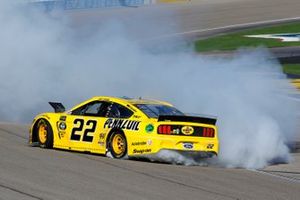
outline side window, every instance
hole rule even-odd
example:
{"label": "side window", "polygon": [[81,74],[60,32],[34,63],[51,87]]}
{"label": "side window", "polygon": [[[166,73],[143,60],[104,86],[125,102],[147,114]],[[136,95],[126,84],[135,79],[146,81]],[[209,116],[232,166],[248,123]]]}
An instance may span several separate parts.
{"label": "side window", "polygon": [[104,102],[97,101],[93,102],[92,102],[78,108],[72,111],[72,115],[76,115],[91,116],[105,116],[105,115],[107,112],[108,103]]}
{"label": "side window", "polygon": [[97,103],[90,104],[86,109],[84,115],[91,116],[97,116],[97,115],[102,104],[101,102],[95,102]]}
{"label": "side window", "polygon": [[132,116],[133,114],[133,112],[127,108],[119,104],[115,103],[113,103],[109,108],[109,112],[108,117],[115,118],[128,118]]}

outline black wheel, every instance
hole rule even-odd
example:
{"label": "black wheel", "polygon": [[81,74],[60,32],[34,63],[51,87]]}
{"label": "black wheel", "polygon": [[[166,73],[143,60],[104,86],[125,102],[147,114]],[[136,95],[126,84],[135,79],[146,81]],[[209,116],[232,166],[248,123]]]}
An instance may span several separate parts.
{"label": "black wheel", "polygon": [[108,149],[111,154],[112,157],[115,158],[119,159],[124,158],[127,154],[127,142],[126,138],[124,134],[120,132],[116,132],[112,133],[109,139],[108,146],[109,147]]}
{"label": "black wheel", "polygon": [[36,131],[39,144],[40,147],[45,148],[52,148],[53,146],[53,132],[51,126],[47,120],[43,119],[42,119],[37,122]]}

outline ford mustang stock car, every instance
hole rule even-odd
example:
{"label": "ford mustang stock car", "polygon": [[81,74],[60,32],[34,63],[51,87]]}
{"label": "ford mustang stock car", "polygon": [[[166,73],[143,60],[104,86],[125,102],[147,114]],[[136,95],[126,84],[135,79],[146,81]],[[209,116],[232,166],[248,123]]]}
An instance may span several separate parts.
{"label": "ford mustang stock car", "polygon": [[29,143],[33,146],[39,146],[43,148],[53,148],[84,152],[94,153],[107,155],[109,153],[114,158],[119,158],[139,156],[155,154],[163,150],[172,150],[180,152],[187,152],[197,154],[202,154],[211,156],[218,154],[219,144],[217,134],[216,119],[208,117],[190,116],[181,112],[167,102],[151,100],[109,97],[99,96],[101,97],[94,97],[81,103],[67,112],[61,103],[49,102],[56,112],[43,113],[36,116],[30,128]]}

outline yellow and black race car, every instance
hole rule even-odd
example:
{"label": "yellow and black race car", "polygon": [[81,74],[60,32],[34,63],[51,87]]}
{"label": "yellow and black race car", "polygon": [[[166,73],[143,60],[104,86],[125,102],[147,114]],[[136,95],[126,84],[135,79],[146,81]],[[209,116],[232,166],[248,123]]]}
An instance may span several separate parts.
{"label": "yellow and black race car", "polygon": [[155,154],[162,150],[170,150],[211,155],[217,155],[219,144],[217,134],[216,119],[204,117],[188,116],[178,110],[170,104],[166,102],[151,100],[108,97],[101,96],[92,98],[76,106],[69,111],[65,111],[64,106],[60,103],[49,102],[56,112],[52,113],[43,113],[35,117],[30,130],[29,143],[33,146],[39,146],[45,148],[53,148],[102,154],[110,153],[113,158],[123,158],[126,156],[135,156]]}

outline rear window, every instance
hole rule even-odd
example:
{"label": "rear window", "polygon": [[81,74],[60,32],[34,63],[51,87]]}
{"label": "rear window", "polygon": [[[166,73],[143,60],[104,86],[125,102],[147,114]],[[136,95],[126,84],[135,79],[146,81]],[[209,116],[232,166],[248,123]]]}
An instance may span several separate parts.
{"label": "rear window", "polygon": [[170,115],[172,116],[177,115],[175,116],[182,115],[180,116],[184,115],[182,112],[173,107],[164,105],[154,104],[136,104],[135,106],[137,107],[149,117],[152,118],[158,118],[160,114],[161,115]]}

